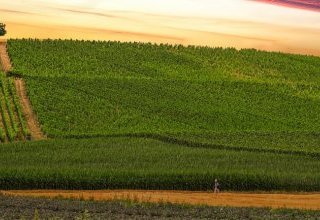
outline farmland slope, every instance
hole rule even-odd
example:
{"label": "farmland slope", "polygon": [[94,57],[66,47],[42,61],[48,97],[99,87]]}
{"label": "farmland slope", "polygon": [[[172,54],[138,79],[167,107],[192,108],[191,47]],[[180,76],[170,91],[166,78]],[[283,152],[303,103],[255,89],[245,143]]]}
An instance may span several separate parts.
{"label": "farmland slope", "polygon": [[190,47],[133,43],[44,40],[9,40],[9,53],[13,63],[12,73],[25,79],[32,105],[38,116],[44,132],[50,137],[72,137],[81,138],[118,136],[163,137],[174,141],[178,141],[210,147],[224,146],[234,148],[268,151],[301,152],[318,154],[320,143],[319,133],[320,129],[320,58],[317,57],[265,52],[253,50],[241,50],[216,48]]}
{"label": "farmland slope", "polygon": [[238,190],[320,191],[320,137],[320,57],[304,56],[248,50],[160,45],[136,43],[73,41],[51,40],[9,40],[8,48],[13,67],[9,74],[26,81],[27,94],[43,130],[52,140],[24,143],[7,144],[0,147],[0,185],[2,189],[103,189],[107,188],[207,190],[212,188],[213,178],[221,180],[223,189]]}

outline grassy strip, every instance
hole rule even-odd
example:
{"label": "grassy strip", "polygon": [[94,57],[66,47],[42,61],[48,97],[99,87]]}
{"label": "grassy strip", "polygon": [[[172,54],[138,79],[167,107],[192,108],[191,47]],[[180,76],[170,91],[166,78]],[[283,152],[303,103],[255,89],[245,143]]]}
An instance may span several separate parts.
{"label": "grassy strip", "polygon": [[[0,131],[0,142],[5,142],[6,136],[5,130],[2,128],[2,123],[3,125],[2,119],[3,121],[2,117],[3,113],[2,112],[2,108],[0,107],[1,114],[0,119],[0,126],[1,124]],[[0,93],[2,97],[2,93],[1,86],[2,88],[2,83],[0,80]],[[0,76],[2,73],[3,72],[0,72]],[[0,102],[2,102],[1,100],[0,98]],[[0,77],[2,77],[1,75]],[[0,105],[1,107],[1,103]]]}
{"label": "grassy strip", "polygon": [[[17,95],[15,89],[14,80],[11,78],[7,78],[1,74],[0,79],[0,87],[1,91],[0,91],[2,95],[0,99],[1,105],[0,105],[3,122],[4,126],[7,131],[7,135],[10,142],[18,139],[23,139],[29,135],[29,131],[28,130],[22,113],[22,109]],[[5,132],[0,133],[0,134],[5,135]]]}
{"label": "grassy strip", "polygon": [[30,133],[27,128],[26,123],[23,116],[21,104],[20,105],[19,99],[16,92],[14,83],[14,79],[13,78],[9,78],[8,81],[8,85],[10,94],[12,98],[15,108],[15,110],[18,116],[19,122],[21,126],[22,132],[24,136],[24,137],[28,138],[30,135]]}
{"label": "grassy strip", "polygon": [[6,106],[3,94],[1,90],[2,95],[0,97],[0,107],[3,123],[6,130],[7,138],[8,136],[9,141],[13,141],[15,138],[15,132],[12,128],[10,123],[10,119],[8,114],[6,110]]}
{"label": "grassy strip", "polygon": [[1,127],[0,129],[0,142],[5,142],[5,133],[3,129]]}
{"label": "grassy strip", "polygon": [[253,152],[186,147],[143,138],[100,138],[102,139],[62,140],[53,140],[37,142],[6,144],[0,148],[0,189],[164,189],[187,190],[211,190],[214,178],[219,178],[223,190],[234,190],[238,191],[255,190],[307,191],[320,191],[320,166],[319,159],[300,155],[288,155],[284,154]]}
{"label": "grassy strip", "polygon": [[7,83],[8,82],[6,78],[3,76],[1,77],[2,91],[4,95],[4,99],[5,103],[9,118],[10,124],[11,128],[12,126],[13,133],[12,131],[12,136],[10,139],[11,141],[15,140],[18,134],[18,124],[16,123],[15,116],[15,112],[14,112],[10,97],[10,95],[7,86],[8,86]]}
{"label": "grassy strip", "polygon": [[145,133],[132,133],[130,134],[112,134],[108,135],[102,134],[84,134],[72,135],[50,136],[53,138],[81,139],[111,138],[118,137],[123,138],[127,137],[138,138],[145,138],[152,139],[168,143],[190,147],[204,148],[222,150],[242,151],[262,153],[271,153],[280,154],[295,155],[308,156],[316,158],[320,158],[320,152],[305,151],[304,149],[300,150],[301,151],[295,150],[275,149],[269,148],[263,147],[265,148],[257,147],[237,146],[233,146],[226,144],[218,144],[202,142],[198,142],[194,141],[191,137],[184,139],[178,135],[174,136],[169,134],[168,135]]}

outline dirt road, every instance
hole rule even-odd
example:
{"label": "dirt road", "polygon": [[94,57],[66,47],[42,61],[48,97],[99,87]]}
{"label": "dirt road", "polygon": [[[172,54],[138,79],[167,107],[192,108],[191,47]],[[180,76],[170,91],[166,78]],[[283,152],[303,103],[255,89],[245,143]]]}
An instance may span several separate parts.
{"label": "dirt road", "polygon": [[308,193],[295,194],[275,193],[271,194],[263,193],[245,193],[227,192],[216,195],[211,192],[172,191],[154,191],[132,190],[107,190],[85,191],[75,191],[53,190],[33,190],[27,191],[2,191],[3,194],[8,195],[43,197],[48,197],[53,198],[55,197],[102,200],[125,199],[147,202],[167,202],[183,204],[221,206],[248,207],[260,207],[283,208],[305,209],[316,210],[320,210],[320,193],[314,193],[306,194]]}
{"label": "dirt road", "polygon": [[8,57],[6,46],[6,42],[4,41],[0,41],[0,60],[1,68],[4,72],[8,72],[12,68],[9,56]]}

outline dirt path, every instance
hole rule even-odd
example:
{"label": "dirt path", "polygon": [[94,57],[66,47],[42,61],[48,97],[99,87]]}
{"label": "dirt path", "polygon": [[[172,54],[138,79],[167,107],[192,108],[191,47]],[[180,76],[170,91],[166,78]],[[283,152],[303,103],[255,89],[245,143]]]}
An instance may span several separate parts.
{"label": "dirt path", "polygon": [[27,123],[27,127],[30,132],[31,136],[31,140],[40,140],[45,139],[45,137],[42,132],[36,117],[32,110],[31,104],[29,99],[27,95],[25,84],[23,80],[19,78],[15,78],[15,85],[17,94],[19,97],[22,107],[24,116]]}
{"label": "dirt path", "polygon": [[227,192],[216,195],[210,192],[173,191],[154,191],[132,190],[107,190],[85,191],[75,191],[53,190],[31,190],[29,191],[20,190],[16,191],[2,191],[3,194],[8,195],[43,197],[47,197],[52,198],[56,197],[71,198],[102,200],[125,199],[147,202],[167,202],[183,204],[201,205],[220,206],[249,207],[260,207],[283,208],[305,209],[316,210],[320,210],[320,193],[307,194],[307,193],[288,194],[280,193],[269,194],[265,193],[243,193]]}
{"label": "dirt path", "polygon": [[11,71],[10,70],[12,66],[11,65],[10,59],[7,53],[6,44],[6,42],[4,41],[0,41],[0,63],[2,67],[2,70],[5,72]]}
{"label": "dirt path", "polygon": [[[41,130],[37,119],[35,114],[33,113],[31,104],[29,99],[27,95],[25,83],[24,83],[23,79],[17,78],[15,80],[15,85],[18,97],[19,97],[21,103],[23,114],[27,123],[27,127],[30,132],[31,136],[31,140],[38,140],[45,139],[45,137]],[[7,52],[6,43],[7,42],[0,41],[0,57],[2,68],[5,72],[8,72],[12,68],[9,56]]]}

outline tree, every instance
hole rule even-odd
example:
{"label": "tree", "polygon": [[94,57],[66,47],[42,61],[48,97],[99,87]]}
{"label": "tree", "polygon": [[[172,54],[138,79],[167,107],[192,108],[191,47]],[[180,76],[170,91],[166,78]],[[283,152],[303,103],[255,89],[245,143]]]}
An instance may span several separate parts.
{"label": "tree", "polygon": [[7,32],[5,28],[7,26],[3,23],[0,23],[0,36],[4,36]]}

